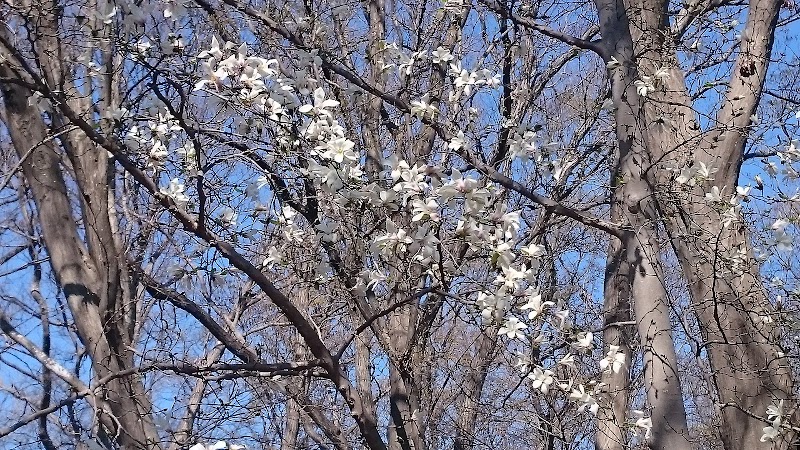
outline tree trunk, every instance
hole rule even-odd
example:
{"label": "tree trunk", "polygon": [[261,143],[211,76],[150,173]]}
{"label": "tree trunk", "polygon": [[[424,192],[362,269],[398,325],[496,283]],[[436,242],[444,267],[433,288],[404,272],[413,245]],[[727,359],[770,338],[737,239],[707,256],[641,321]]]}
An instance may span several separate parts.
{"label": "tree trunk", "polygon": [[491,327],[482,331],[477,340],[477,349],[474,357],[473,370],[469,371],[463,384],[458,405],[459,414],[457,418],[456,429],[457,433],[454,440],[454,450],[471,450],[475,448],[475,431],[481,396],[489,367],[494,358],[497,342],[497,336],[496,327]]}
{"label": "tree trunk", "polygon": [[[77,228],[56,148],[38,110],[28,105],[26,89],[4,84],[2,88],[4,103],[3,118],[20,159],[34,145],[34,150],[21,166],[35,201],[45,244],[53,271],[63,291],[75,322],[78,335],[89,353],[96,378],[102,378],[133,367],[130,317],[132,301],[126,297],[124,273],[120,267],[124,262],[115,245],[108,212],[107,158],[105,150],[82,144],[83,154],[71,158],[82,201],[84,232],[88,245],[84,246]],[[96,411],[99,415],[110,414],[118,427],[101,431],[128,449],[159,449],[159,438],[150,415],[150,407],[141,382],[135,374],[110,380],[102,389],[112,411]],[[10,76],[6,67],[0,67],[0,76]]]}
{"label": "tree trunk", "polygon": [[[631,320],[631,266],[624,263],[625,257],[623,243],[613,237],[609,245],[604,285],[604,302],[603,313],[604,327],[603,334],[604,352],[612,345],[616,345],[626,358],[626,365],[617,372],[610,370],[604,373],[601,380],[605,386],[603,401],[597,417],[598,428],[595,441],[597,450],[624,450],[628,446],[627,433],[625,426],[628,413],[628,401],[630,380],[629,373],[633,356],[631,342],[633,335],[633,327],[629,324]],[[611,210],[611,220],[618,223],[622,217],[620,202],[612,199]],[[612,179],[612,188],[617,189]]]}

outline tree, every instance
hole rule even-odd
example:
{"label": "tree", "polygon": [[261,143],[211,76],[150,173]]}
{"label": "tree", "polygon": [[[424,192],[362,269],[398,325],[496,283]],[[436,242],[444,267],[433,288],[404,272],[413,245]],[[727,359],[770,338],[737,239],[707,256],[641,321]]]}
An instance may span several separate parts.
{"label": "tree", "polygon": [[[387,449],[565,447],[595,443],[598,448],[787,448],[797,441],[797,350],[790,348],[796,322],[795,263],[789,252],[795,212],[785,184],[797,180],[797,121],[790,117],[797,57],[776,30],[790,29],[798,13],[781,3],[611,1],[523,4],[508,1],[300,2],[219,1],[75,2],[27,0],[3,5],[6,22],[0,33],[0,72],[5,174],[2,185],[5,247],[0,327],[6,339],[2,364],[14,374],[3,386],[3,397],[22,416],[0,430],[15,447],[165,449],[221,440],[256,446]],[[762,168],[755,191],[744,182]]]}

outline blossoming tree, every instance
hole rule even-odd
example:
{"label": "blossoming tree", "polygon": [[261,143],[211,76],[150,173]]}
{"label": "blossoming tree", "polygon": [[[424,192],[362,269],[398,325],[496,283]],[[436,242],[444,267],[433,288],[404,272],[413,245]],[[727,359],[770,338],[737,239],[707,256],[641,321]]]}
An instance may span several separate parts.
{"label": "blossoming tree", "polygon": [[798,18],[793,6],[767,0],[694,2],[610,1],[522,4],[490,0],[385,2],[196,0],[91,2],[27,0],[2,5],[6,21],[0,32],[3,143],[4,268],[0,329],[5,337],[3,399],[12,405],[0,435],[19,446],[148,449],[262,446],[390,449],[563,448],[595,442],[597,448],[787,448],[797,440],[797,350],[792,348],[797,297],[791,256],[796,149],[791,45],[776,33]]}

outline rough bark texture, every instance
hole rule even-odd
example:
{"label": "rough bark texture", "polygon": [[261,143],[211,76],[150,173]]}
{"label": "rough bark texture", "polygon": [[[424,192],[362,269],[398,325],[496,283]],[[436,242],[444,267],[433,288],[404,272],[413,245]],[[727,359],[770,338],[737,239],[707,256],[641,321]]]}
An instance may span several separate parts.
{"label": "rough bark texture", "polygon": [[[120,266],[125,263],[115,246],[108,211],[107,159],[105,151],[74,138],[67,149],[72,152],[79,143],[82,153],[69,157],[81,195],[81,213],[86,244],[79,235],[58,152],[52,141],[39,145],[21,166],[36,204],[45,245],[50,256],[50,262],[74,318],[78,334],[91,357],[95,377],[102,378],[131,367],[133,355],[131,351],[131,313],[134,308],[123,287],[124,280]],[[107,439],[114,439],[127,448],[159,449],[159,439],[150,417],[150,406],[137,375],[130,375],[110,381],[104,390],[110,410],[97,413],[112,415],[120,427],[104,430]],[[20,157],[32,146],[45,141],[50,132],[36,109],[28,104],[26,90],[3,84],[2,89],[4,104],[3,117],[15,148]],[[0,74],[8,76],[7,68],[0,68]]]}
{"label": "rough bark texture", "polygon": [[[613,56],[623,67],[610,69],[619,143],[623,157],[630,150],[632,158],[629,163],[638,173],[623,174],[622,183],[637,185],[625,207],[641,219],[630,223],[636,231],[662,216],[689,285],[692,304],[705,341],[722,410],[723,428],[720,433],[726,448],[757,448],[765,423],[747,414],[763,416],[770,402],[791,396],[792,384],[788,370],[777,356],[774,331],[762,319],[770,309],[759,279],[757,262],[752,258],[747,230],[741,225],[724,226],[719,213],[707,205],[702,196],[715,185],[728,195],[736,189],[750,118],[759,102],[768,63],[779,6],[779,2],[759,1],[750,3],[741,51],[733,68],[728,92],[717,117],[717,126],[703,133],[696,122],[682,72],[678,69],[676,49],[671,40],[665,1],[597,1],[606,62]],[[701,162],[719,169],[713,179],[700,184],[687,193],[676,194],[674,180],[665,167],[684,167]],[[669,75],[661,89],[645,98],[630,89],[635,81],[661,67],[668,68]],[[746,255],[743,274],[732,273],[718,255],[742,249]],[[642,300],[633,291],[634,310],[651,315],[661,309],[635,305]],[[640,334],[655,331],[654,337],[663,332],[645,325],[637,313]],[[644,240],[643,245],[650,251],[656,249]],[[665,372],[656,369],[655,377],[660,378]]]}
{"label": "rough bark texture", "polygon": [[493,361],[497,345],[496,327],[492,327],[480,334],[477,339],[475,352],[473,361],[475,370],[469,372],[462,388],[458,405],[459,414],[457,420],[457,433],[454,439],[454,450],[469,450],[475,448],[475,427],[478,415],[481,396],[488,372],[489,367]]}
{"label": "rough bark texture", "polygon": [[[699,319],[722,409],[723,427],[721,434],[725,448],[754,448],[759,445],[764,423],[754,419],[750,415],[764,416],[768,405],[793,396],[793,386],[787,362],[779,357],[774,325],[765,320],[773,310],[763,290],[759,272],[759,262],[753,258],[748,229],[738,222],[725,227],[718,212],[714,211],[702,202],[703,191],[715,185],[729,195],[736,190],[751,118],[757,107],[761,97],[774,38],[774,31],[780,9],[780,2],[758,0],[750,3],[740,53],[733,68],[729,87],[717,117],[717,126],[701,137],[695,152],[683,152],[696,160],[720,169],[713,178],[685,196],[678,205],[664,200],[670,219],[668,223],[673,245],[684,269],[692,297],[692,305]],[[734,251],[744,255],[741,272],[732,271],[719,255],[730,255]],[[789,443],[785,441],[778,445],[785,446]]]}

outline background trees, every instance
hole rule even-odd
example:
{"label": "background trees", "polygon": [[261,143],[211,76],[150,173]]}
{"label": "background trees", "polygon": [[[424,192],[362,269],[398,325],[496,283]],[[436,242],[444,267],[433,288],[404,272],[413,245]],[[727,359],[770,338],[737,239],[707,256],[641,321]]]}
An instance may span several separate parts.
{"label": "background trees", "polygon": [[511,2],[250,2],[6,2],[0,40],[3,139],[4,279],[2,312],[4,425],[0,434],[10,447],[180,448],[221,439],[256,447],[370,449],[569,447],[735,448],[788,447],[796,437],[795,262],[791,253],[797,129],[794,77],[797,56],[788,35],[797,12],[777,2],[620,2],[519,4]]}

